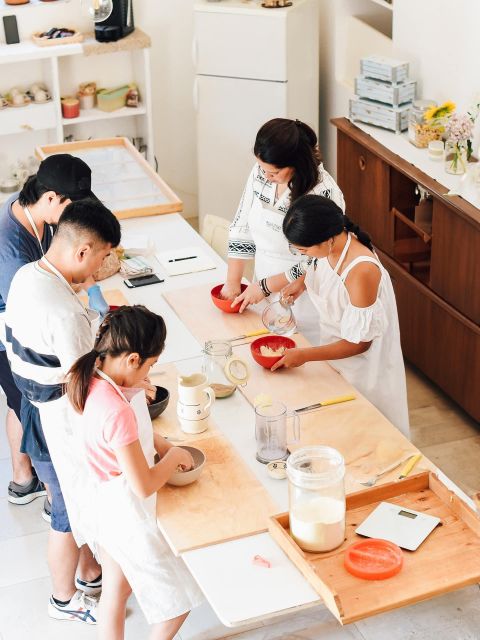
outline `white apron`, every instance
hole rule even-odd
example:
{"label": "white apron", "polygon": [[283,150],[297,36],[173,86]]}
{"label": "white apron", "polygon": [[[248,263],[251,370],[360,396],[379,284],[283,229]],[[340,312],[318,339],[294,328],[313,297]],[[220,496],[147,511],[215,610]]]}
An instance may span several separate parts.
{"label": "white apron", "polygon": [[[340,275],[338,274],[352,240],[349,233],[345,247],[335,267],[331,267],[327,258],[316,260],[308,267],[305,281],[308,293],[320,316],[320,345],[326,345],[345,339],[354,342],[371,342],[369,349],[362,354],[343,359],[329,361],[330,365],[339,372],[394,424],[403,434],[409,437],[409,425],[404,364],[401,350],[398,317],[394,292],[388,273],[377,259],[366,256],[361,256],[352,261]],[[372,262],[381,270],[381,278],[376,302],[370,307],[363,309],[352,307],[344,282],[348,274],[355,265],[361,262]]]}
{"label": "white apron", "polygon": [[[88,471],[85,460],[73,433],[71,421],[71,409],[66,393],[63,396],[53,401],[37,404],[43,431],[53,465],[58,478],[66,506],[71,528],[76,542],[79,547],[90,541],[88,520],[82,522],[82,513],[86,513],[82,501],[91,499],[85,488]],[[41,258],[45,263],[71,293],[82,310],[89,323],[92,335],[91,346],[93,347],[100,320],[98,312],[85,308],[76,294],[63,276],[45,257]],[[35,231],[33,220],[30,221]]]}
{"label": "white apron", "polygon": [[[274,207],[263,203],[258,197],[254,197],[253,203],[248,216],[248,225],[256,247],[255,258],[255,275],[258,280],[282,273],[289,270],[300,261],[299,257],[291,254],[288,242],[283,233],[284,214]],[[305,335],[313,345],[318,344],[319,337],[318,322],[318,314],[305,291],[295,302],[293,309],[299,331]]]}
{"label": "white apron", "polygon": [[[149,624],[159,623],[176,617],[199,605],[205,599],[181,558],[175,557],[160,531],[156,521],[156,493],[146,499],[141,499],[133,492],[122,474],[110,480],[98,483],[96,490],[96,518],[97,542],[121,567]],[[130,404],[136,416],[139,440],[149,466],[153,467],[155,451],[153,440],[153,430],[144,391],[136,389],[121,390],[112,380],[101,371],[97,374],[110,383],[124,400]]]}

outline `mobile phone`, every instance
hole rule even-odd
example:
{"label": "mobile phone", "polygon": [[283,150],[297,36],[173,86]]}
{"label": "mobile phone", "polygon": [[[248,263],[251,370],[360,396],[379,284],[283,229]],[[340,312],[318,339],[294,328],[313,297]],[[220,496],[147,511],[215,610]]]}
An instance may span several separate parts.
{"label": "mobile phone", "polygon": [[155,274],[146,274],[148,275],[143,275],[130,278],[124,280],[124,284],[129,288],[133,288],[140,287],[152,284],[161,283],[165,281],[161,279]]}
{"label": "mobile phone", "polygon": [[3,18],[5,37],[6,44],[15,44],[20,42],[16,16],[14,15],[3,16]]}

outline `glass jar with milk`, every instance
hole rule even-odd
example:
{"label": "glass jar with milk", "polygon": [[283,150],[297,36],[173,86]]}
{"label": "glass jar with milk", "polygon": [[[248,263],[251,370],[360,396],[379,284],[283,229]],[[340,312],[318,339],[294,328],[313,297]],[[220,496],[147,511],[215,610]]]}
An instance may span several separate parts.
{"label": "glass jar with milk", "polygon": [[345,468],[343,456],[336,450],[327,446],[313,446],[300,449],[291,454],[287,461],[287,473],[289,481],[289,507],[290,531],[293,538],[304,551],[315,552],[327,552],[341,545],[345,537],[345,499],[344,480]]}

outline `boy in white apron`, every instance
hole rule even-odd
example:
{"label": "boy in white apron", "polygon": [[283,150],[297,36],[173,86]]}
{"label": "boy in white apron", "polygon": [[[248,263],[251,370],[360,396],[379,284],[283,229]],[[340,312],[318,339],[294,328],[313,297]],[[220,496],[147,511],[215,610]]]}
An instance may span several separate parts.
{"label": "boy in white apron", "polygon": [[[222,290],[222,296],[233,300],[239,293],[246,260],[255,259],[255,276],[258,282],[282,271],[294,275],[298,261],[291,253],[282,230],[283,220],[291,202],[308,192],[331,198],[344,210],[345,206],[342,192],[321,163],[316,134],[309,126],[298,120],[277,118],[264,124],[257,134],[254,151],[257,161],[249,177],[229,233],[228,262],[227,280]],[[318,336],[318,324],[315,310],[306,293],[296,302],[295,313],[300,330],[316,345]],[[248,287],[245,299],[252,303],[258,302],[264,297],[257,281]]]}
{"label": "boy in white apron", "polygon": [[[179,466],[189,470],[194,461],[183,448],[174,447],[161,437],[154,435],[143,389],[137,388],[164,348],[166,330],[163,318],[141,306],[120,307],[108,315],[102,325],[93,350],[78,360],[71,369],[68,381],[68,396],[74,409],[81,414],[75,432],[83,437],[86,460],[90,470],[95,499],[89,515],[103,571],[103,585],[98,626],[99,638],[121,640],[124,636],[126,602],[132,591],[152,629],[150,639],[169,640],[174,637],[191,609],[201,603],[203,597],[182,560],[174,556],[156,523],[156,493]],[[154,463],[155,449],[160,456],[160,462]]]}
{"label": "boy in white apron", "polygon": [[[290,349],[272,369],[301,366],[309,361],[325,360],[338,371],[392,422],[405,435],[409,438],[409,424],[405,373],[400,341],[399,327],[395,296],[389,274],[380,262],[373,249],[369,236],[349,220],[338,206],[329,199],[307,194],[293,203],[285,217],[283,228],[287,241],[309,259],[308,263],[299,265],[297,281],[290,284],[283,273],[265,280],[268,291],[282,291],[283,297],[296,296],[305,288],[319,315],[320,346]],[[236,298],[235,304],[245,298],[243,294]]]}

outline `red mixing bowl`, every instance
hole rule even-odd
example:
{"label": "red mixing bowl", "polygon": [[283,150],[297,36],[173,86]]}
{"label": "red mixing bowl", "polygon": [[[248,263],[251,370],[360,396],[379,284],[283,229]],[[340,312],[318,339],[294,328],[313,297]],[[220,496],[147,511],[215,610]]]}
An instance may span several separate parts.
{"label": "red mixing bowl", "polygon": [[258,338],[251,343],[250,347],[252,356],[255,361],[263,367],[269,369],[284,356],[265,356],[261,354],[260,347],[265,346],[275,350],[281,347],[285,347],[285,349],[289,349],[297,347],[295,341],[287,337],[281,336],[274,335],[270,336],[266,336]]}
{"label": "red mixing bowl", "polygon": [[[241,304],[239,304],[232,308],[231,305],[233,300],[226,300],[221,298],[220,295],[221,289],[225,285],[221,284],[214,287],[211,291],[211,297],[213,302],[215,306],[221,310],[226,313],[238,313],[240,308]],[[244,284],[241,284],[241,289],[242,293],[248,286]]]}

